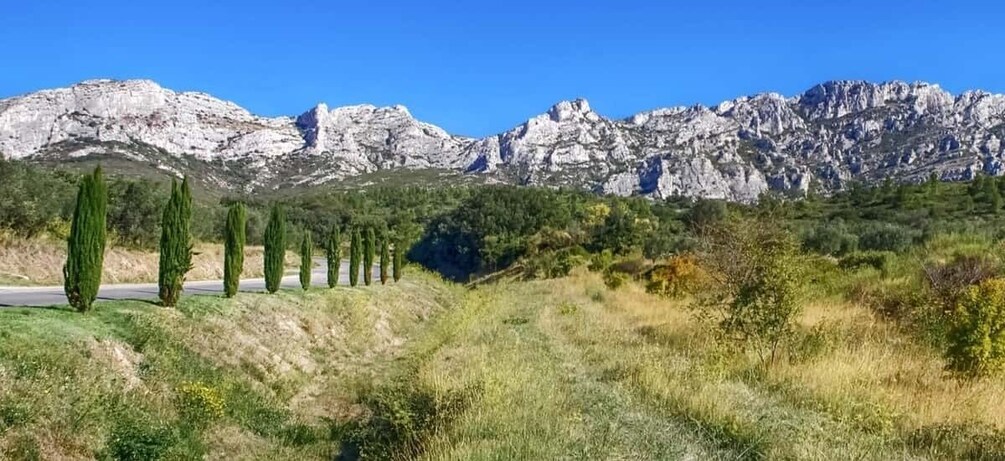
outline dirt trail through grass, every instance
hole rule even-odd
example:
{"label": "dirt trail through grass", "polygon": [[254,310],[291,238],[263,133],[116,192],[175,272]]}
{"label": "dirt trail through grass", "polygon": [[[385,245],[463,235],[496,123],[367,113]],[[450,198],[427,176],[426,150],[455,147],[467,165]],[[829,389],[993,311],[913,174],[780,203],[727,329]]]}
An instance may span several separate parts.
{"label": "dirt trail through grass", "polygon": [[410,354],[416,386],[425,388],[433,395],[455,395],[469,389],[463,409],[441,420],[410,453],[426,459],[936,459],[938,455],[909,444],[900,420],[879,402],[865,395],[844,401],[803,387],[783,375],[766,374],[756,363],[725,353],[682,303],[661,300],[634,289],[607,291],[597,277],[583,275],[559,280],[482,286],[469,295],[464,308],[445,314],[418,344],[426,344]]}
{"label": "dirt trail through grass", "polygon": [[481,288],[470,296],[465,309],[447,314],[427,341],[438,346],[431,353],[427,351],[416,373],[423,385],[432,387],[437,395],[445,395],[464,389],[477,389],[465,409],[423,441],[422,459],[701,459],[742,457],[741,453],[719,446],[685,422],[668,417],[665,412],[627,391],[604,370],[586,360],[579,345],[569,341],[561,330],[561,324],[578,315],[574,306],[555,303],[545,284],[531,289],[502,286]]}

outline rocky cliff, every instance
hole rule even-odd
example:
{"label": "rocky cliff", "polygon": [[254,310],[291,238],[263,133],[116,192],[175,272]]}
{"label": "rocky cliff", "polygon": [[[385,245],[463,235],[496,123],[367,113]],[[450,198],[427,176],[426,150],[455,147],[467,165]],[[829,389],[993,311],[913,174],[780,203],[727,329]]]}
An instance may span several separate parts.
{"label": "rocky cliff", "polygon": [[460,137],[413,118],[405,107],[350,106],[331,109],[321,104],[296,117],[261,118],[232,103],[200,93],[172,91],[146,80],[118,81],[102,80],[0,100],[0,153],[6,157],[51,163],[96,159],[120,165],[136,164],[176,174],[194,174],[219,188],[248,190],[321,184],[356,175],[391,169],[437,169],[454,170],[520,184],[565,185],[622,195],[639,194],[661,197],[684,195],[751,201],[766,189],[800,193],[812,187],[833,191],[853,180],[875,181],[887,177],[908,181],[919,180],[934,172],[946,180],[967,179],[980,172],[1002,175],[1005,156],[1005,96],[976,91],[955,96],[929,83],[839,81],[820,84],[793,98],[770,93],[726,101],[714,107],[677,107],[643,112],[623,120],[609,119],[593,111],[586,100],[566,101],[504,133],[481,139]]}

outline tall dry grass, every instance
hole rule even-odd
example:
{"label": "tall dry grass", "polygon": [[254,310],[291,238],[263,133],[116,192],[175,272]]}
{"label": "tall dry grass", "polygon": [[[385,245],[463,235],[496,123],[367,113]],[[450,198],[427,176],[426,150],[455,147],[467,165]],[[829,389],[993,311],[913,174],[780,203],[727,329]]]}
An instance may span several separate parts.
{"label": "tall dry grass", "polygon": [[953,459],[1005,454],[996,431],[1005,430],[1005,381],[999,379],[962,383],[943,373],[941,354],[864,306],[835,297],[809,299],[800,317],[797,336],[784,359],[769,369],[751,352],[745,352],[715,335],[715,324],[700,316],[687,300],[669,300],[650,295],[639,285],[631,282],[616,290],[607,289],[599,275],[576,271],[571,277],[548,281],[503,283],[478,287],[465,309],[453,312],[442,333],[433,333],[438,350],[422,354],[417,380],[442,396],[475,386],[483,392],[468,403],[468,409],[426,442],[422,459],[577,459]]}
{"label": "tall dry grass", "polygon": [[[0,285],[60,285],[63,281],[62,270],[66,257],[65,242],[46,239],[0,239]],[[156,281],[158,272],[158,252],[117,247],[111,247],[106,250],[102,283],[143,283]],[[187,275],[187,280],[217,280],[223,277],[224,248],[222,244],[200,243],[194,247],[193,268]],[[244,276],[253,278],[263,276],[263,247],[246,247]],[[287,254],[287,266],[294,267],[299,263],[295,255]]]}

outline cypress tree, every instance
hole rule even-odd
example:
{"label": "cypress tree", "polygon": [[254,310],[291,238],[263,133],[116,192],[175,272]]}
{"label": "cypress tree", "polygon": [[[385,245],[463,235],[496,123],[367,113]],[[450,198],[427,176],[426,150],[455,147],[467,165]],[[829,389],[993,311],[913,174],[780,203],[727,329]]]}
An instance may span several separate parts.
{"label": "cypress tree", "polygon": [[994,214],[998,213],[1002,206],[1002,197],[997,185],[997,179],[993,177],[989,177],[984,180],[984,194],[987,202],[990,208],[991,213]]}
{"label": "cypress tree", "polygon": [[360,265],[363,251],[362,248],[361,237],[359,229],[354,229],[352,233],[350,245],[350,271],[349,273],[350,285],[354,287],[358,285],[359,273]]}
{"label": "cypress tree", "polygon": [[286,222],[285,213],[278,204],[273,206],[263,239],[265,248],[264,261],[264,268],[266,288],[269,293],[275,293],[280,287],[284,271],[286,244]]}
{"label": "cypress tree", "polygon": [[382,285],[387,283],[388,278],[388,272],[390,264],[391,266],[388,240],[386,237],[381,240],[380,263],[380,281]]}
{"label": "cypress tree", "polygon": [[372,227],[368,227],[364,235],[364,244],[363,265],[364,269],[363,274],[365,285],[369,286],[372,282],[372,276],[375,252],[375,234]]}
{"label": "cypress tree", "polygon": [[339,272],[341,261],[340,235],[337,225],[333,225],[328,237],[325,247],[327,263],[327,281],[330,288],[338,286]]}
{"label": "cypress tree", "polygon": [[312,252],[313,254],[313,244],[310,230],[305,229],[300,249],[301,257],[301,262],[299,278],[301,286],[305,291],[309,289],[311,284],[312,269],[313,263]]}
{"label": "cypress tree", "polygon": [[64,278],[64,290],[70,305],[80,312],[87,312],[96,298],[101,280],[104,252],[106,244],[107,188],[99,165],[91,175],[85,175],[80,183],[68,241],[67,261],[63,268]]}
{"label": "cypress tree", "polygon": [[404,260],[405,245],[399,240],[395,243],[393,257],[393,280],[396,282],[401,279]]}
{"label": "cypress tree", "polygon": [[225,233],[225,253],[224,280],[225,296],[229,298],[234,296],[238,292],[240,278],[243,271],[244,255],[244,249],[246,241],[246,208],[242,203],[236,202],[230,206],[227,217]]}
{"label": "cypress tree", "polygon": [[162,230],[160,245],[159,276],[159,295],[162,305],[166,307],[172,307],[176,305],[183,289],[185,275],[191,268],[192,247],[190,233],[190,227],[192,208],[189,182],[186,176],[179,188],[177,181],[173,181],[171,196],[163,212],[161,224]]}

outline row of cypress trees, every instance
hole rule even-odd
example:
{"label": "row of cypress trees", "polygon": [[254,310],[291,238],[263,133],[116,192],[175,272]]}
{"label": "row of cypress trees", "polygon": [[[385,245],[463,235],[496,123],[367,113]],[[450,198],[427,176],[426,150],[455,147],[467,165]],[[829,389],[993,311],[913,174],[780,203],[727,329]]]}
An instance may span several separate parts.
{"label": "row of cypress trees", "polygon": [[[272,208],[264,236],[266,289],[270,294],[278,291],[284,271],[286,240],[286,216],[281,206],[277,205]],[[245,211],[242,204],[233,204],[229,213],[226,232],[225,291],[229,298],[237,291],[243,258]],[[349,282],[352,287],[358,286],[361,269],[373,267],[377,244],[376,234],[372,226],[365,229],[354,228],[350,235],[350,261]],[[394,244],[393,258],[390,240],[385,238],[380,241],[379,270],[381,284],[386,284],[388,280],[400,281],[402,275],[404,244]],[[334,225],[322,243],[327,261],[327,283],[330,288],[337,286],[340,278],[341,252],[341,231]],[[300,245],[300,260],[299,281],[305,291],[311,286],[314,244],[312,232],[305,230]],[[362,270],[364,285],[372,285],[372,270]]]}
{"label": "row of cypress trees", "polygon": [[[352,229],[350,243],[349,282],[351,286],[359,286],[359,275],[362,269],[364,285],[372,285],[372,271],[377,243],[376,233],[373,228],[367,227],[364,232],[357,228]],[[393,280],[396,282],[400,280],[403,261],[404,244],[395,244],[394,257],[392,261],[390,240],[386,238],[380,241],[379,271],[381,284],[386,284],[390,277],[387,270],[392,270]],[[328,263],[327,268],[327,278],[329,287],[334,287],[338,284],[341,255],[341,235],[338,227],[334,226],[330,232],[324,246]],[[309,287],[310,275],[312,245],[310,232],[306,230],[301,247],[301,285],[305,290]]]}
{"label": "row of cypress trees", "polygon": [[[107,238],[106,226],[108,198],[108,188],[99,165],[92,173],[83,177],[80,183],[68,241],[67,261],[64,266],[64,291],[71,306],[82,313],[88,311],[96,298],[100,285]],[[191,234],[192,202],[191,188],[187,176],[182,182],[172,181],[171,195],[162,213],[158,283],[158,295],[164,307],[176,306],[182,292],[185,276],[192,267],[192,238]],[[246,239],[247,211],[242,203],[233,203],[228,210],[225,229],[224,294],[229,298],[236,294],[243,269]],[[264,237],[265,250],[264,265],[266,288],[270,294],[278,291],[284,271],[286,244],[286,218],[283,209],[277,205],[272,208]],[[363,232],[357,228],[352,230],[350,248],[350,285],[358,286],[361,261],[366,268],[363,275],[366,286],[372,284],[372,269],[377,243],[375,230],[369,227]],[[341,236],[336,225],[322,243],[328,260],[328,287],[335,287],[338,283],[341,258]],[[394,282],[401,279],[404,245],[396,244],[392,262],[389,240],[384,238],[380,243],[380,280],[383,285],[388,281],[388,265],[392,266]],[[306,230],[301,243],[300,283],[305,290],[310,287],[314,245],[311,233]]]}

